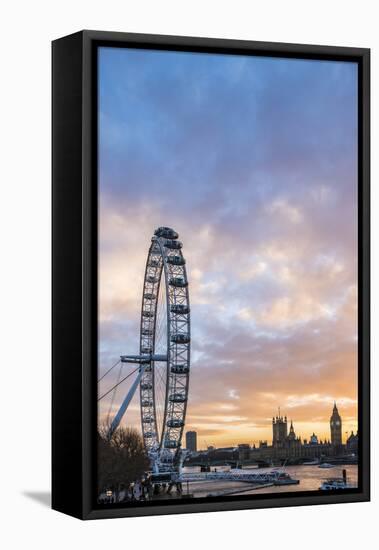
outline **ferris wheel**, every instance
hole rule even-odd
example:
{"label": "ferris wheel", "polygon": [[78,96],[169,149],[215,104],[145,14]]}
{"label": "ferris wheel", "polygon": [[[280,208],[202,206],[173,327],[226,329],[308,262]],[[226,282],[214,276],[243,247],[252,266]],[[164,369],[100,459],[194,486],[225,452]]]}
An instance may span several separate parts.
{"label": "ferris wheel", "polygon": [[140,355],[122,355],[120,359],[121,363],[135,363],[139,365],[136,378],[110,425],[108,434],[110,438],[119,425],[139,384],[141,420],[142,432],[145,448],[152,462],[153,469],[157,472],[171,471],[177,468],[180,461],[182,436],[185,423],[188,396],[190,365],[190,311],[188,281],[186,269],[186,262],[182,252],[182,243],[178,239],[178,233],[169,227],[159,227],[154,233],[147,256],[143,286],[140,325]]}

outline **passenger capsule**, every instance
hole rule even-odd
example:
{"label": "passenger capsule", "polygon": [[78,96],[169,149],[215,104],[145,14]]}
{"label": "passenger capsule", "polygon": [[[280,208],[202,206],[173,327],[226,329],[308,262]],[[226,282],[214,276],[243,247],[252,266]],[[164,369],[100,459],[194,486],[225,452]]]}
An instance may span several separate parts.
{"label": "passenger capsule", "polygon": [[167,240],[164,242],[164,246],[169,249],[175,250],[179,250],[181,249],[183,245],[181,241],[175,240]]}
{"label": "passenger capsule", "polygon": [[150,347],[143,346],[145,347],[141,347],[141,353],[146,354],[151,354],[152,352],[152,348]]}
{"label": "passenger capsule", "polygon": [[185,260],[182,256],[178,255],[170,255],[172,256],[167,256],[166,261],[168,264],[177,266],[181,266],[185,265]]}
{"label": "passenger capsule", "polygon": [[178,334],[174,334],[171,336],[171,340],[173,343],[182,344],[186,344],[190,342],[190,337],[188,334],[184,333],[176,333]]}
{"label": "passenger capsule", "polygon": [[167,427],[172,428],[179,428],[184,426],[184,421],[179,419],[171,419],[167,421]]}
{"label": "passenger capsule", "polygon": [[150,310],[143,310],[142,312],[142,316],[148,318],[153,318],[154,316],[154,312]]}
{"label": "passenger capsule", "polygon": [[141,389],[144,390],[151,390],[153,386],[152,387],[152,383],[142,383],[141,385]]}
{"label": "passenger capsule", "polygon": [[157,267],[161,264],[160,263],[158,259],[152,259],[148,262],[148,266],[151,267]]}
{"label": "passenger capsule", "polygon": [[179,443],[177,440],[171,439],[165,439],[164,442],[164,447],[167,448],[173,449],[179,447]]}
{"label": "passenger capsule", "polygon": [[171,366],[171,372],[174,374],[186,374],[189,372],[189,368],[188,365],[184,364],[175,364]]}
{"label": "passenger capsule", "polygon": [[151,400],[142,400],[142,406],[145,407],[152,407],[153,405],[153,401]]}
{"label": "passenger capsule", "polygon": [[158,282],[158,278],[152,275],[148,275],[150,276],[147,276],[147,281],[150,283],[154,284]]}
{"label": "passenger capsule", "polygon": [[151,431],[147,431],[149,432],[145,432],[144,436],[147,438],[154,438],[156,435],[156,433]]}
{"label": "passenger capsule", "polygon": [[188,286],[188,282],[182,277],[171,277],[169,281],[169,285],[176,287],[183,288]]}
{"label": "passenger capsule", "polygon": [[149,424],[153,422],[154,421],[154,417],[150,415],[148,415],[143,417],[142,422],[145,424]]}
{"label": "passenger capsule", "polygon": [[175,403],[183,403],[187,401],[187,399],[185,395],[181,393],[174,393],[169,396],[169,401]]}
{"label": "passenger capsule", "polygon": [[179,235],[178,234],[178,233],[171,228],[167,227],[160,227],[153,233],[158,237],[162,237],[168,239],[177,239]]}
{"label": "passenger capsule", "polygon": [[183,314],[188,314],[190,310],[188,305],[182,304],[174,304],[170,306],[170,310],[171,312],[176,314],[180,314],[185,315]]}
{"label": "passenger capsule", "polygon": [[156,299],[156,295],[152,293],[145,293],[144,296],[145,299],[148,300],[154,300]]}

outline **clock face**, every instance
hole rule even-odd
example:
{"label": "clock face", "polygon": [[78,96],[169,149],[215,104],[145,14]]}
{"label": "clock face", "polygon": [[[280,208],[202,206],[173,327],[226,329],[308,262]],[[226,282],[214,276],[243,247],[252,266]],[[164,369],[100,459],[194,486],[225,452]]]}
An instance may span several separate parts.
{"label": "clock face", "polygon": [[338,419],[335,423],[337,427],[340,426],[340,422]]}

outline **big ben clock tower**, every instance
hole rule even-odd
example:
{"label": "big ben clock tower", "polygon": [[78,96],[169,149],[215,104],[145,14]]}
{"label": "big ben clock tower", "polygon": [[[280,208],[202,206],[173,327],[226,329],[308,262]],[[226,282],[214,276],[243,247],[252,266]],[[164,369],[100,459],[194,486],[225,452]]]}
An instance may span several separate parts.
{"label": "big ben clock tower", "polygon": [[330,419],[331,441],[332,445],[337,446],[342,445],[342,422],[335,402],[334,404],[332,415]]}

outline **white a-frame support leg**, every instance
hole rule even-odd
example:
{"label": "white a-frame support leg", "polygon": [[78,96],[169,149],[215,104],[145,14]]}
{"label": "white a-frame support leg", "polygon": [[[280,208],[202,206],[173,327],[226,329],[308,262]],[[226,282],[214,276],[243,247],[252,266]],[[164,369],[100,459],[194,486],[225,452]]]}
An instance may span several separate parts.
{"label": "white a-frame support leg", "polygon": [[119,425],[127,409],[129,404],[133,397],[144,373],[146,365],[141,365],[138,375],[135,380],[125,398],[118,412],[114,418],[108,432],[108,439],[111,439],[112,435]]}

